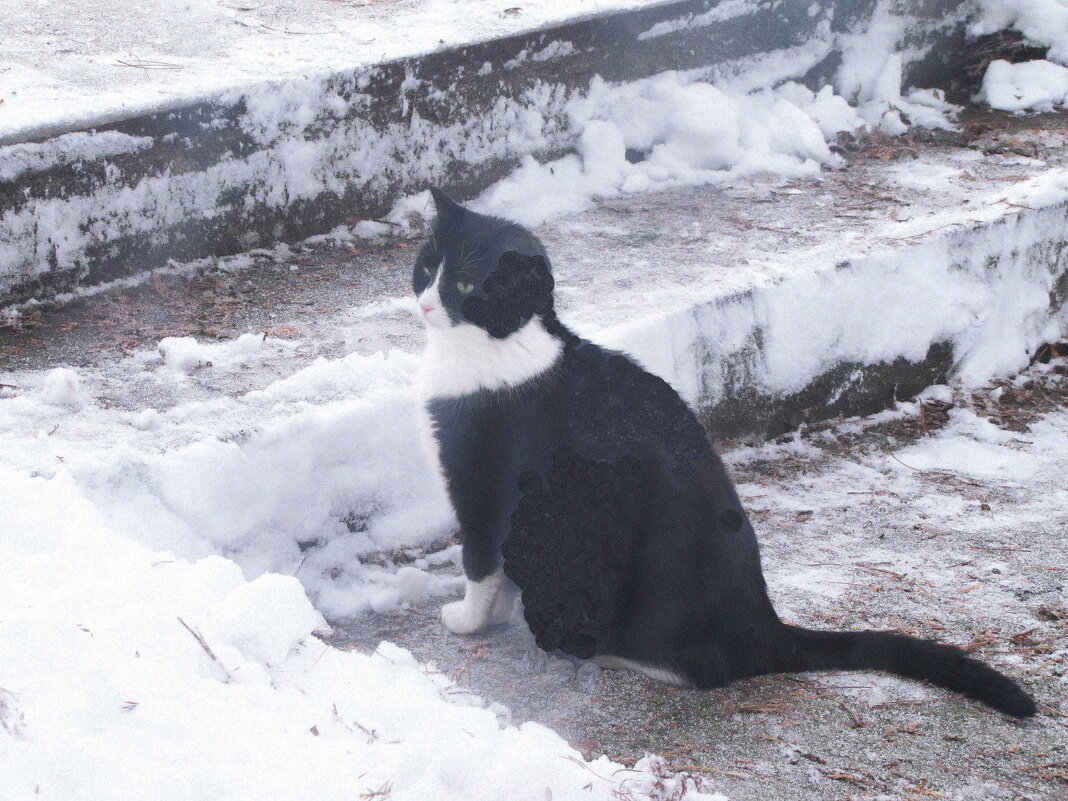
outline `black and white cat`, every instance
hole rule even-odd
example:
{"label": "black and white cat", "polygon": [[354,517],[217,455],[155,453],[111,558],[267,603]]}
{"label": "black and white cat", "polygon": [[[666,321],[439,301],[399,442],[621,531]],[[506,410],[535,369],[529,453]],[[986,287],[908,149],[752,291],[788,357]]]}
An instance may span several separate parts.
{"label": "black and white cat", "polygon": [[561,650],[606,666],[631,668],[674,684],[707,688],[758,674],[815,670],[885,670],[952,689],[1019,718],[1035,714],[1034,701],[1010,679],[954,647],[890,632],[827,632],[804,629],[781,622],[768,599],[755,535],[729,478],[695,415],[668,384],[625,357],[579,338],[558,321],[553,306],[553,282],[544,245],[522,226],[465,209],[439,190],[432,190],[438,213],[432,236],[416,258],[412,281],[428,334],[422,381],[434,442],[461,530],[466,596],[442,608],[444,626],[458,634],[472,634],[508,620],[521,590],[528,624],[542,648]]}

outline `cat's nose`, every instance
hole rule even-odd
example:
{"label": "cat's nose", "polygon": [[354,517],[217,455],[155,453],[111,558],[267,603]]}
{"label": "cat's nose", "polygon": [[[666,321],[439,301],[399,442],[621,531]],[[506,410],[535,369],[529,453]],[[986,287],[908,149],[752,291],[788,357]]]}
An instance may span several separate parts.
{"label": "cat's nose", "polygon": [[419,306],[423,313],[423,314],[427,314],[432,311],[435,307],[432,303],[424,302],[419,302]]}

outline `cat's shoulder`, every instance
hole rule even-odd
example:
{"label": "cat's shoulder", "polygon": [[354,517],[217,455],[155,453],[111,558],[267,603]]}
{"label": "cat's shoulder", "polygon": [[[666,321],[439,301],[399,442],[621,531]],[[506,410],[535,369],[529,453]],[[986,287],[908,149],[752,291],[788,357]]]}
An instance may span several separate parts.
{"label": "cat's shoulder", "polygon": [[563,392],[570,437],[588,455],[600,459],[614,459],[634,452],[634,448],[651,437],[669,443],[674,461],[693,464],[710,450],[706,432],[694,412],[666,380],[650,372],[626,355],[591,343],[583,343],[565,353],[561,363],[559,383]]}
{"label": "cat's shoulder", "polygon": [[673,400],[685,405],[680,396],[666,380],[648,371],[628,355],[582,339],[577,346],[568,350],[562,361],[562,367],[569,379],[582,386],[582,397],[595,398],[599,396],[610,395],[621,401],[625,399],[630,403],[639,398],[647,398],[654,402]]}

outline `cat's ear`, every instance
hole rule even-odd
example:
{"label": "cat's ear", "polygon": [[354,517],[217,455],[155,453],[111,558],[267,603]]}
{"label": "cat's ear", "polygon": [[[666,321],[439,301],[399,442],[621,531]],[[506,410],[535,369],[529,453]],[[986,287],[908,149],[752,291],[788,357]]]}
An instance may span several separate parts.
{"label": "cat's ear", "polygon": [[466,209],[451,198],[444,191],[438,187],[431,187],[430,190],[436,208],[438,224],[449,227],[458,224]]}
{"label": "cat's ear", "polygon": [[515,251],[507,251],[501,256],[496,268],[482,284],[482,296],[476,295],[466,298],[461,307],[463,315],[467,320],[484,329],[494,338],[505,338],[523,326],[536,314],[548,314],[553,308],[553,281],[548,262],[543,256],[523,254]]}
{"label": "cat's ear", "polygon": [[548,260],[544,256],[523,254],[511,250],[502,254],[497,273],[508,271],[511,281],[516,288],[512,291],[522,296],[529,309],[528,314],[547,314],[553,307],[553,297],[554,281]]}

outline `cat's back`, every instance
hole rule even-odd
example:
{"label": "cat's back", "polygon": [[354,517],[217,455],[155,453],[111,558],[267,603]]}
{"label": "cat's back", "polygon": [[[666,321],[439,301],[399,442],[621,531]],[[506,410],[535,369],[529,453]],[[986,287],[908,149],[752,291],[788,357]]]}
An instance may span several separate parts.
{"label": "cat's back", "polygon": [[645,370],[625,355],[585,341],[566,351],[560,363],[556,389],[561,394],[560,405],[567,410],[569,444],[587,458],[605,461],[648,451],[650,447],[663,448],[674,471],[688,472],[709,458],[711,448],[705,431],[690,408],[667,382]]}

